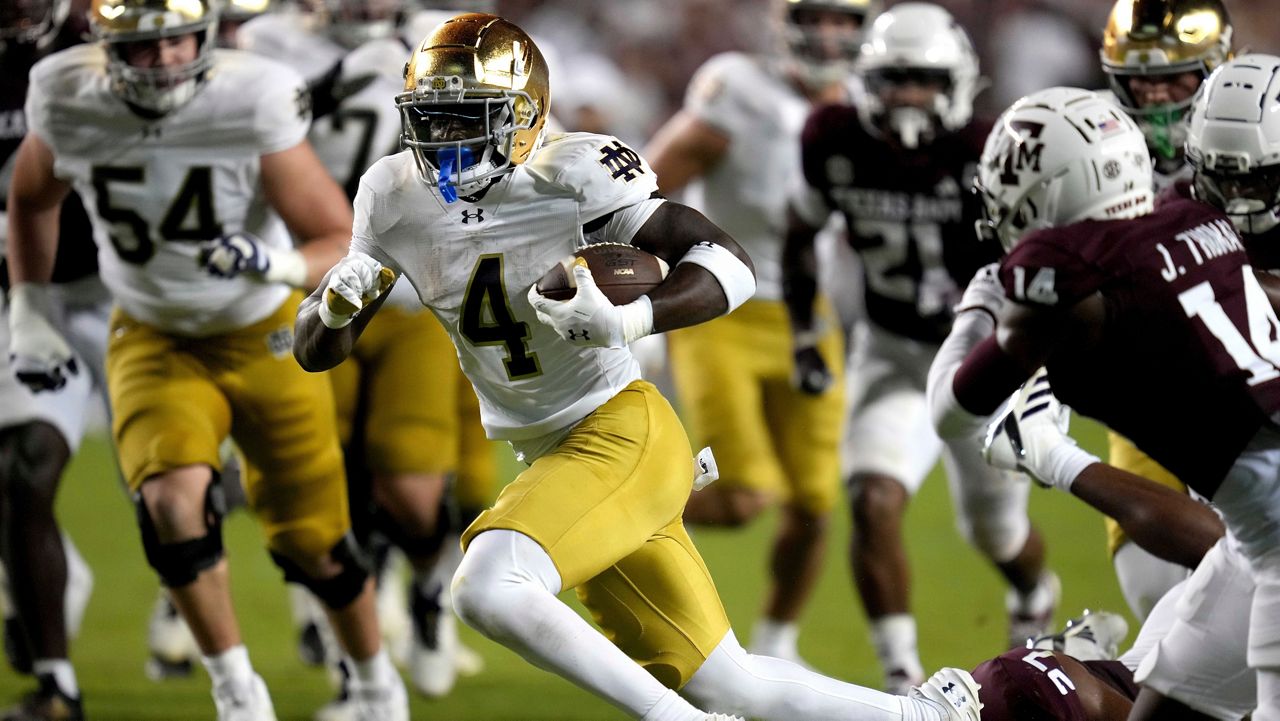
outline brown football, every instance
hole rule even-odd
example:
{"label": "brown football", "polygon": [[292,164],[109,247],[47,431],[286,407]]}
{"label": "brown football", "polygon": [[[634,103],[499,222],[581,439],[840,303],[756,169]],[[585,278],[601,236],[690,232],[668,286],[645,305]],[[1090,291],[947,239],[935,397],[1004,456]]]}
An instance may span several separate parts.
{"label": "brown football", "polygon": [[606,297],[615,305],[630,303],[660,284],[667,274],[668,267],[665,261],[645,251],[630,245],[614,243],[597,243],[582,248],[547,271],[537,282],[538,293],[555,300],[568,300],[576,294],[576,285],[571,270],[575,258],[584,258],[596,283]]}

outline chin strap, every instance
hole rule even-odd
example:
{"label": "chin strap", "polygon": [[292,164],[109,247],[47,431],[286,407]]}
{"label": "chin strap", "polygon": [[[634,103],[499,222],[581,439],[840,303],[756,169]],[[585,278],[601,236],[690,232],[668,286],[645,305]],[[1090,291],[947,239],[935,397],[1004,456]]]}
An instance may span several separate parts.
{"label": "chin strap", "polygon": [[464,146],[456,148],[440,149],[437,153],[438,179],[437,184],[442,196],[447,203],[453,203],[458,199],[457,184],[454,180],[455,173],[460,177],[462,169],[469,167],[473,163],[474,155],[470,148]]}

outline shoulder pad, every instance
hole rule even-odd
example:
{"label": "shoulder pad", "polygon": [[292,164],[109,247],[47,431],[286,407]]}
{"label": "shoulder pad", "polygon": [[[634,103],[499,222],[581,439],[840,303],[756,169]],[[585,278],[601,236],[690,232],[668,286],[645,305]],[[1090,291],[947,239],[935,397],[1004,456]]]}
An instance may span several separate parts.
{"label": "shoulder pad", "polygon": [[615,137],[586,133],[565,133],[549,138],[524,168],[552,194],[570,196],[578,200],[582,219],[584,223],[623,207],[645,200],[657,192],[657,177],[638,153]]}

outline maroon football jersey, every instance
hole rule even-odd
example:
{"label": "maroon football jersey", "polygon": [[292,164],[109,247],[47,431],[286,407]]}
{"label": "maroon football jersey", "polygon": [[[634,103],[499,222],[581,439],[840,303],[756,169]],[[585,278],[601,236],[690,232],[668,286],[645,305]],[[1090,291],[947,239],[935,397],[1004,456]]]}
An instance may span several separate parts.
{"label": "maroon football jersey", "polygon": [[[971,674],[981,686],[979,697],[983,704],[982,717],[985,721],[1089,721],[1086,712],[1073,682],[1052,652],[1022,648],[1009,651],[978,666]],[[1138,689],[1129,670],[1117,661],[1090,661],[1082,664],[1098,679],[1131,700],[1136,698]]]}
{"label": "maroon football jersey", "polygon": [[842,212],[847,221],[849,241],[862,260],[867,316],[876,324],[899,335],[939,344],[949,332],[958,295],[979,268],[999,258],[999,247],[977,241],[973,224],[981,209],[970,189],[990,122],[974,122],[959,132],[943,134],[926,146],[911,151],[888,139],[871,134],[860,121],[855,107],[833,105],[817,109],[808,119],[802,135],[802,159],[805,181],[822,196],[830,210]]}
{"label": "maroon football jersey", "polygon": [[1054,350],[1046,365],[1056,396],[1082,414],[1098,419],[1123,435],[1197,491],[1211,498],[1230,466],[1267,417],[1280,408],[1280,323],[1247,261],[1244,244],[1227,218],[1211,206],[1189,200],[1174,200],[1148,216],[1126,221],[1087,221],[1028,234],[1001,263],[1000,276],[1007,296],[1017,302],[1051,308],[1069,309],[1085,297],[1099,292],[1106,306],[1105,325],[1096,344],[1086,347],[1064,345]]}

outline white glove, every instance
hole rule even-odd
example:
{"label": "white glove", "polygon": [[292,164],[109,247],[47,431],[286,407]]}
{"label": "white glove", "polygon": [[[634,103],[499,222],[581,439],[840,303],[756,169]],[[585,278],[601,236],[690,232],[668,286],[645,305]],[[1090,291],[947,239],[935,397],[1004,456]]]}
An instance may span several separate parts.
{"label": "white glove", "polygon": [[983,446],[983,457],[991,465],[998,468],[1025,472],[1041,485],[1068,491],[1078,475],[1089,465],[1100,462],[1097,457],[1077,447],[1076,442],[1068,434],[1070,410],[1054,397],[1045,370],[1041,369],[995,413],[987,429]]}
{"label": "white glove", "polygon": [[539,321],[553,328],[561,338],[579,345],[599,347],[624,347],[633,341],[653,333],[653,310],[647,295],[623,306],[614,306],[597,286],[585,260],[579,258],[574,263],[573,272],[577,290],[573,297],[564,301],[558,301],[545,297],[537,291],[536,284],[530,288],[527,298],[536,312]]}
{"label": "white glove", "polygon": [[983,705],[979,699],[979,691],[981,687],[966,670],[952,668],[942,668],[918,687],[913,687],[909,692],[909,697],[931,701],[940,705],[946,710],[946,719],[961,719],[965,721],[980,721]]}
{"label": "white glove", "polygon": [[345,327],[362,309],[375,300],[393,284],[396,278],[394,271],[384,267],[369,255],[356,251],[352,251],[338,262],[330,272],[318,313],[323,323],[328,327],[334,329]]}
{"label": "white glove", "polygon": [[244,274],[256,276],[267,282],[279,282],[295,287],[302,287],[306,282],[306,261],[300,252],[294,249],[277,249],[267,245],[253,234],[241,231],[227,234],[201,244],[197,258],[200,265],[214,277],[231,278]]}
{"label": "white glove", "polygon": [[72,350],[49,319],[54,315],[50,284],[20,283],[11,288],[9,295],[10,360],[15,377],[33,392],[61,389],[66,383],[68,376],[78,373],[78,367]]}
{"label": "white glove", "polygon": [[997,320],[1006,300],[1003,287],[998,277],[999,263],[991,263],[979,269],[964,291],[959,302],[953,310],[957,314],[970,310],[982,310],[989,314],[993,320]]}

